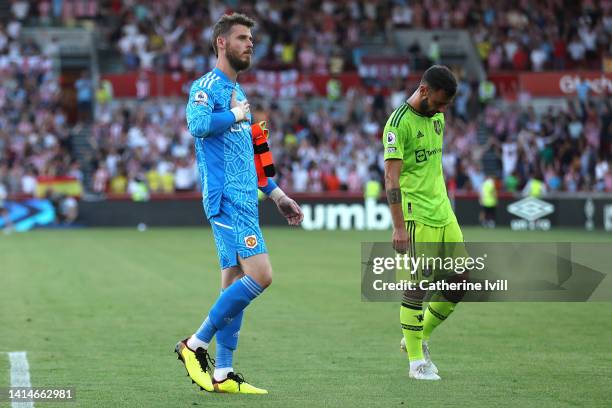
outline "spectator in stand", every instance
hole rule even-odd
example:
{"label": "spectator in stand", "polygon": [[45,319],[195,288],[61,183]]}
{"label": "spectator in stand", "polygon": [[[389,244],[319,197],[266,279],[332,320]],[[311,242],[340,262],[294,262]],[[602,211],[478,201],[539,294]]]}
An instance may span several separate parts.
{"label": "spectator in stand", "polygon": [[59,202],[59,206],[58,217],[61,223],[65,225],[71,225],[75,222],[78,217],[78,204],[77,200],[73,197],[69,196],[60,196]]}
{"label": "spectator in stand", "polygon": [[136,96],[138,100],[143,101],[149,97],[150,93],[150,83],[148,75],[145,71],[140,71],[136,85]]}
{"label": "spectator in stand", "polygon": [[177,161],[175,175],[175,191],[180,192],[192,191],[195,189],[196,181],[198,177],[197,173],[197,169],[195,166],[195,161],[189,162],[186,158],[182,158]]}
{"label": "spectator in stand", "polygon": [[337,176],[336,169],[332,167],[327,172],[323,174],[322,179],[323,177],[323,183],[325,191],[339,191],[341,188],[341,184],[340,180]]}
{"label": "spectator in stand", "polygon": [[439,41],[439,37],[436,35],[434,35],[431,42],[430,41],[428,55],[430,62],[431,65],[438,64],[440,63],[441,57],[441,49]]}
{"label": "spectator in stand", "polygon": [[537,72],[539,71],[543,71],[546,63],[547,63],[548,56],[545,48],[545,44],[539,44],[541,45],[531,50],[530,58],[532,70]]}
{"label": "spectator in stand", "polygon": [[75,83],[77,103],[78,115],[80,121],[85,122],[89,121],[91,119],[93,106],[93,84],[87,71],[83,71],[79,79]]}
{"label": "spectator in stand", "polygon": [[588,82],[585,78],[581,76],[577,85],[576,88],[577,95],[583,112],[586,110],[586,104],[589,98],[590,86]]}
{"label": "spectator in stand", "polygon": [[602,156],[600,156],[595,166],[594,172],[595,174],[595,187],[596,191],[608,191],[606,183],[606,175],[608,174],[611,167],[608,161]]}
{"label": "spectator in stand", "polygon": [[393,90],[389,100],[389,108],[393,110],[397,109],[398,107],[406,101],[407,97],[406,88],[402,78],[398,77],[394,80]]}
{"label": "spectator in stand", "polygon": [[583,43],[580,41],[578,36],[574,36],[571,40],[567,47],[569,55],[572,61],[572,65],[575,67],[580,67],[578,66],[584,65],[583,62],[586,55],[586,49]]}
{"label": "spectator in stand", "polygon": [[487,78],[486,78],[479,82],[478,93],[478,99],[480,103],[482,109],[484,109],[488,103],[494,99],[496,95],[496,91],[495,84]]}
{"label": "spectator in stand", "polygon": [[547,193],[548,190],[546,184],[542,180],[543,176],[537,172],[531,175],[528,181],[525,185],[522,191],[523,196],[528,196],[537,198]]}
{"label": "spectator in stand", "polygon": [[124,64],[127,70],[136,70],[140,65],[140,61],[136,47],[136,46],[132,45],[124,52],[123,59]]}
{"label": "spectator in stand", "polygon": [[26,0],[12,0],[11,10],[13,14],[18,21],[23,22],[27,18],[29,11],[30,7],[30,3]]}
{"label": "spectator in stand", "polygon": [[518,46],[517,50],[514,53],[512,59],[513,68],[518,71],[523,71],[527,69],[529,60],[529,56],[524,46]]}
{"label": "spectator in stand", "polygon": [[47,56],[52,59],[56,59],[59,58],[60,54],[60,49],[59,40],[58,38],[54,36],[45,45],[43,49],[43,53]]}
{"label": "spectator in stand", "polygon": [[113,98],[113,87],[111,82],[107,80],[100,80],[98,84],[98,88],[95,95],[96,103],[96,109],[103,109],[111,103]]}
{"label": "spectator in stand", "polygon": [[555,40],[553,48],[553,68],[557,70],[564,70],[566,65],[567,53],[567,48],[566,43],[564,39],[559,37]]}
{"label": "spectator in stand", "polygon": [[107,191],[107,185],[109,181],[110,175],[106,166],[103,162],[95,171],[93,177],[93,192],[101,194]]}
{"label": "spectator in stand", "polygon": [[457,91],[455,98],[454,107],[456,116],[466,122],[468,121],[468,104],[472,95],[472,90],[470,85],[461,75],[458,82]]}

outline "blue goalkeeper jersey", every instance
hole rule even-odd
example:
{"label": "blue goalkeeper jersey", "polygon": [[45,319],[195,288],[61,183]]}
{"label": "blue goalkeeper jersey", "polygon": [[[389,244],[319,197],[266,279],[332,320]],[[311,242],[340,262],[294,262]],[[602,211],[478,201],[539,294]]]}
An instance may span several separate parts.
{"label": "blue goalkeeper jersey", "polygon": [[189,130],[195,139],[195,151],[201,182],[204,208],[208,219],[218,215],[222,206],[226,205],[237,210],[244,209],[250,212],[257,209],[258,202],[256,169],[254,163],[254,153],[250,123],[252,119],[249,113],[247,121],[234,123],[234,116],[230,109],[231,97],[234,90],[238,101],[246,100],[246,96],[239,84],[232,81],[220,70],[216,68],[192,83],[186,110],[186,117]]}

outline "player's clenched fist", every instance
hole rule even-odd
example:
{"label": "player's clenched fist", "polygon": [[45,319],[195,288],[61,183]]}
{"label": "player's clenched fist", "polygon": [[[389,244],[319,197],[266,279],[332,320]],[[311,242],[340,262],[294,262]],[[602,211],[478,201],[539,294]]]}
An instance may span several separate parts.
{"label": "player's clenched fist", "polygon": [[247,116],[250,112],[250,106],[247,100],[241,101],[236,100],[236,94],[235,89],[232,93],[231,102],[230,104],[231,110],[235,117],[235,122],[239,122],[242,121],[247,120]]}

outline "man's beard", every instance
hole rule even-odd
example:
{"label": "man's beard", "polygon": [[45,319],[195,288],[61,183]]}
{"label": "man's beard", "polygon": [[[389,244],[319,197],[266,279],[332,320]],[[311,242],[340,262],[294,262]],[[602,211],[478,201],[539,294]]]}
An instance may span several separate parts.
{"label": "man's beard", "polygon": [[248,56],[250,57],[246,60],[242,60],[239,55],[237,55],[229,50],[227,51],[226,52],[226,57],[230,65],[236,72],[243,71],[249,68],[251,60],[250,55]]}
{"label": "man's beard", "polygon": [[419,109],[421,113],[427,116],[432,116],[439,112],[434,110],[430,107],[428,98],[427,97],[422,100],[420,104]]}

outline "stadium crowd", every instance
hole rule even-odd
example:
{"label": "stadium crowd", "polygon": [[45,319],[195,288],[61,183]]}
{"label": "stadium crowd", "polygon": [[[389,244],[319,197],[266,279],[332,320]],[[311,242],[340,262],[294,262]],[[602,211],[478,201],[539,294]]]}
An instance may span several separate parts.
{"label": "stadium crowd", "polygon": [[[450,29],[448,28],[470,29],[482,59],[491,71],[507,69],[539,71],[553,69],[600,68],[602,55],[612,55],[612,3],[606,0],[573,1],[555,0],[523,1],[499,4],[491,1],[451,0],[413,2],[402,0],[373,1],[369,0],[335,1],[330,0],[274,1],[163,0],[157,1],[133,0],[47,0],[39,1],[13,0],[13,12],[21,22],[29,16],[46,25],[54,21],[68,26],[83,21],[96,25],[120,51],[126,69],[163,69],[171,71],[205,72],[216,62],[209,46],[213,22],[226,12],[238,10],[254,17],[260,23],[256,35],[254,60],[262,67],[293,67],[305,72],[322,72],[351,69],[359,64],[363,39],[369,36],[382,34],[389,45],[393,43],[392,29],[400,28]],[[430,61],[439,60],[439,45],[434,42],[424,52]]]}
{"label": "stadium crowd", "polygon": [[612,191],[612,105],[607,98],[586,100],[583,105],[576,100],[569,103],[567,109],[557,109],[550,107],[544,112],[537,115],[532,106],[522,110],[515,106],[511,110],[492,106],[487,107],[483,115],[487,133],[491,135],[488,143],[496,154],[501,165],[501,176],[505,190],[511,192],[519,191],[529,179],[535,178],[545,182],[547,190],[551,192],[560,191]]}
{"label": "stadium crowd", "polygon": [[[70,176],[89,183],[84,189],[98,193],[128,193],[143,184],[152,192],[196,191],[199,187],[192,140],[185,126],[184,101],[126,103],[112,100],[112,93],[104,83],[94,93],[85,77],[80,87],[97,103],[90,136],[92,177],[85,179],[73,147],[74,135],[82,130],[80,123],[73,127],[67,125],[67,116],[60,105],[60,87],[52,63],[57,48],[39,49],[33,41],[18,42],[20,28],[29,16],[67,23],[81,19],[98,19],[114,14],[119,28],[108,33],[124,52],[126,66],[139,69],[160,60],[169,69],[204,73],[212,62],[207,45],[211,22],[227,9],[221,2],[209,1],[208,13],[199,2],[159,1],[76,1],[32,2],[12,1],[13,17],[0,24],[0,181],[9,193],[34,194],[37,176]],[[509,68],[514,60],[510,51],[559,38],[571,39],[574,34],[583,43],[595,33],[596,53],[604,52],[602,38],[608,38],[612,27],[609,2],[583,2],[578,11],[558,0],[504,9],[489,3],[466,1],[419,5],[405,2],[309,2],[236,2],[234,7],[246,10],[260,20],[255,57],[262,63],[294,65],[305,71],[323,70],[338,50],[330,45],[344,38],[346,67],[358,60],[353,58],[361,33],[388,32],[389,25],[413,27],[473,27],[479,50],[491,69]],[[452,111],[448,113],[443,164],[450,189],[478,191],[486,176],[482,158],[490,151],[498,159],[502,184],[507,191],[518,191],[531,178],[540,177],[551,191],[612,191],[611,135],[612,109],[609,101],[592,99],[585,91],[565,109],[554,109],[538,114],[527,104],[506,106],[500,101],[481,101],[477,85],[461,81]],[[311,192],[344,190],[359,193],[367,180],[381,180],[383,163],[380,136],[386,116],[409,96],[404,81],[399,80],[390,95],[367,95],[364,89],[347,89],[341,100],[298,98],[280,101],[250,94],[255,120],[268,120],[279,183],[286,191]],[[559,68],[567,65],[555,61],[552,47],[545,68]],[[491,64],[491,55],[501,46],[501,62]],[[550,25],[548,20],[560,17],[567,24]],[[131,50],[137,50],[133,58],[126,58]],[[570,12],[583,17],[569,19]],[[141,58],[143,50],[153,55]],[[482,132],[491,136],[483,142]]]}
{"label": "stadium crowd", "polygon": [[[469,84],[465,102],[459,96],[452,110],[447,115],[443,161],[445,175],[451,188],[462,191],[478,191],[487,175],[482,164],[483,154],[492,150],[499,163],[501,181],[506,191],[517,192],[533,177],[543,178],[550,191],[612,191],[611,140],[612,107],[607,100],[589,99],[586,104],[569,103],[567,109],[552,109],[537,115],[532,107],[521,109],[519,105],[503,106],[492,102],[478,115],[479,105]],[[345,94],[344,103],[331,103],[323,99],[316,102],[296,99],[279,102],[253,96],[252,101],[255,121],[266,120],[271,130],[270,141],[279,175],[278,182],[286,191],[303,192],[341,191],[361,192],[367,180],[381,180],[383,163],[380,139],[385,116],[409,95],[403,90],[397,90],[388,97],[366,94],[363,89],[351,89]],[[94,191],[125,192],[131,179],[146,180],[152,192],[188,191],[198,188],[197,170],[194,163],[193,143],[184,121],[184,103],[160,104],[148,102],[130,107],[120,104],[110,105],[98,116],[92,138],[92,144],[96,150]],[[479,133],[482,129],[489,136],[485,143],[480,143]]]}
{"label": "stadium crowd", "polygon": [[[121,21],[119,31],[114,33],[128,69],[152,69],[155,63],[167,69],[203,72],[216,61],[210,50],[211,22],[227,11],[237,9],[255,17],[261,23],[256,35],[255,62],[264,67],[295,67],[304,72],[340,71],[353,68],[360,63],[362,38],[384,32],[388,43],[392,42],[393,28],[425,28],[432,29],[467,28],[471,31],[481,57],[490,71],[505,69],[534,70],[600,67],[602,54],[611,54],[612,8],[609,2],[570,2],[557,0],[519,3],[513,6],[501,7],[493,2],[459,1],[432,1],[418,2],[396,1],[359,1],[341,2],[328,0],[292,2],[235,2],[233,7],[224,6],[221,2],[160,2],[151,4],[144,1],[126,2],[117,15]],[[439,49],[434,41],[425,52],[431,62],[439,61]]]}
{"label": "stadium crowd", "polygon": [[0,24],[0,182],[9,193],[35,194],[37,176],[71,176],[81,180],[83,176],[79,164],[72,153],[72,129],[67,122],[67,113],[62,109],[59,79],[54,69],[53,56],[48,50],[40,50],[33,41],[22,43],[18,40],[22,24],[16,18],[5,25]]}

